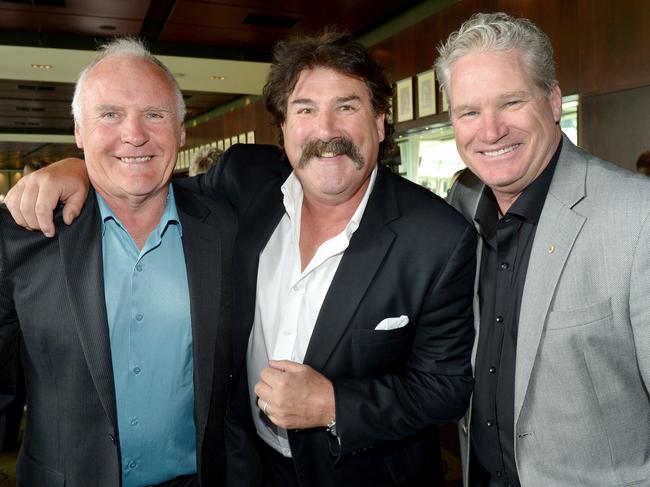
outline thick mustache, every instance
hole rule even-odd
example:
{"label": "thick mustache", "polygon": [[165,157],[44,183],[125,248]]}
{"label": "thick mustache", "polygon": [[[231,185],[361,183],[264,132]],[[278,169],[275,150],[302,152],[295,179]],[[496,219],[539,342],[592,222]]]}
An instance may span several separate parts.
{"label": "thick mustache", "polygon": [[299,163],[299,167],[305,167],[309,160],[315,157],[320,157],[324,154],[330,153],[336,155],[344,155],[350,158],[354,162],[356,169],[361,169],[364,164],[363,158],[358,148],[351,139],[343,137],[339,137],[326,141],[318,139],[309,139],[303,146]]}

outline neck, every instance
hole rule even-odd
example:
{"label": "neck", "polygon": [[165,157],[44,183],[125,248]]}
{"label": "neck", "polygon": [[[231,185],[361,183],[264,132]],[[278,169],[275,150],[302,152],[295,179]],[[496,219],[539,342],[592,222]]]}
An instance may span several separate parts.
{"label": "neck", "polygon": [[368,188],[370,179],[369,177],[359,190],[348,200],[335,204],[310,197],[304,193],[301,214],[300,247],[302,271],[306,267],[315,254],[318,248],[326,241],[342,232],[348,224],[361,202]]}
{"label": "neck", "polygon": [[124,226],[127,231],[136,244],[141,250],[148,237],[160,221],[166,204],[168,188],[166,187],[155,194],[142,198],[119,198],[104,194],[101,190],[97,189],[97,191],[106,202],[109,207]]}

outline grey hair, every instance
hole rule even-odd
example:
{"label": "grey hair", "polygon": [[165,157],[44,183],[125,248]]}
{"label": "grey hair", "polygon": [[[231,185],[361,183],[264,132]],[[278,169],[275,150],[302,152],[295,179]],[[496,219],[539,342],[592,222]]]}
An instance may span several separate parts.
{"label": "grey hair", "polygon": [[171,71],[146,48],[142,41],[132,37],[122,37],[120,38],[115,38],[99,47],[99,53],[93,61],[82,70],[75,85],[75,89],[71,106],[71,112],[76,123],[80,125],[81,119],[81,99],[83,95],[83,88],[87,77],[90,70],[102,61],[111,57],[131,57],[147,61],[160,68],[170,82],[174,89],[177,100],[177,107],[179,119],[182,121],[185,117],[186,109],[182,93],[178,84]]}
{"label": "grey hair", "polygon": [[477,13],[465,22],[443,42],[438,47],[439,55],[434,64],[440,87],[449,96],[448,89],[451,65],[457,60],[473,51],[493,51],[502,52],[517,50],[521,53],[522,59],[534,81],[547,97],[558,83],[556,77],[555,65],[553,57],[553,49],[549,38],[541,29],[528,19],[513,17],[505,13],[496,13]]}

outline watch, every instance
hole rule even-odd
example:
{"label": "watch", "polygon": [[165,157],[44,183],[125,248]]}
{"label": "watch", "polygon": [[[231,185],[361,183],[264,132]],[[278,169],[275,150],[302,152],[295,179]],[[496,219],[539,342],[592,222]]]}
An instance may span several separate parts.
{"label": "watch", "polygon": [[327,423],[326,428],[328,433],[336,437],[338,437],[336,427],[336,421],[337,420],[333,419]]}

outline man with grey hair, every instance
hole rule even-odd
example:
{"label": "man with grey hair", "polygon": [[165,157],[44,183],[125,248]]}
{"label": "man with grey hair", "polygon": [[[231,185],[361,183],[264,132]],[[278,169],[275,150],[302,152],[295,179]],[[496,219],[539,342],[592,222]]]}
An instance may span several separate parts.
{"label": "man with grey hair", "polygon": [[99,56],[80,74],[73,101],[76,143],[85,152],[85,162],[92,188],[77,220],[70,226],[62,224],[60,212],[55,212],[56,238],[50,239],[17,226],[5,208],[0,213],[0,399],[15,395],[18,360],[25,372],[29,420],[15,471],[19,485],[30,487],[54,486],[83,487],[219,485],[223,480],[223,421],[230,369],[229,273],[235,226],[234,215],[226,204],[197,196],[169,184],[179,148],[184,144],[184,101],[172,74],[135,39],[118,39],[104,47]]}
{"label": "man with grey hair", "polygon": [[449,98],[451,118],[460,155],[468,167],[450,193],[449,201],[476,226],[481,238],[477,251],[481,263],[475,309],[478,342],[473,355],[476,381],[471,407],[462,424],[465,485],[481,486],[572,487],[650,485],[650,195],[650,181],[580,150],[563,135],[559,124],[562,107],[561,92],[555,77],[552,48],[548,37],[530,21],[497,13],[474,15],[441,45],[435,67],[442,86]]}

